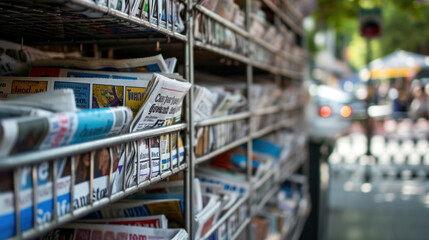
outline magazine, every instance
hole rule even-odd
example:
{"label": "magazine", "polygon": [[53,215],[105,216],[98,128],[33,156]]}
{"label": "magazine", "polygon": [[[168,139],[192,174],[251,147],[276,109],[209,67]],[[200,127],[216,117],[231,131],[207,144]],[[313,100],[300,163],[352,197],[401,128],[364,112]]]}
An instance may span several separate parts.
{"label": "magazine", "polygon": [[49,67],[56,67],[71,68],[93,70],[109,71],[130,72],[155,72],[170,73],[161,54],[150,57],[130,59],[121,59],[117,60],[113,59],[107,59],[81,58],[55,59],[45,59],[34,61],[34,66]]}
{"label": "magazine", "polygon": [[205,193],[204,195],[203,193],[203,202],[204,208],[199,212],[195,215],[196,226],[196,230],[195,234],[197,240],[201,238],[206,234],[213,224],[215,224],[220,214],[221,207],[221,202],[218,195],[210,194]]}
{"label": "magazine", "polygon": [[121,218],[103,219],[98,220],[96,219],[86,219],[78,220],[79,223],[102,224],[120,225],[137,226],[151,228],[156,228],[167,229],[168,225],[168,221],[165,215],[152,215],[154,216],[138,217]]}
{"label": "magazine", "polygon": [[35,77],[1,77],[0,96],[7,96],[10,94],[30,94],[34,93],[45,92],[49,90],[69,88],[73,89],[75,97],[76,107],[83,109],[100,108],[105,107],[122,106],[126,106],[130,108],[135,116],[143,104],[143,98],[149,81],[132,81],[117,79],[80,78],[65,78]]}
{"label": "magazine", "polygon": [[46,234],[42,239],[49,240],[63,239],[78,240],[101,239],[122,239],[126,240],[143,239],[172,240],[183,240],[189,237],[184,229],[165,229],[149,228],[137,226],[121,226],[115,225],[93,224],[68,224],[63,226]]}
{"label": "magazine", "polygon": [[[176,198],[172,198],[170,199],[164,199],[142,200],[134,199],[136,200],[123,200],[117,203],[112,204],[94,212],[83,218],[88,219],[101,219],[122,218],[139,217],[148,216],[159,215],[163,214],[168,219],[169,223],[173,222],[183,227],[184,225],[184,215],[183,200]],[[132,196],[135,198],[137,196]]]}
{"label": "magazine", "polygon": [[75,112],[65,112],[57,113],[47,116],[34,116],[4,119],[0,123],[2,130],[2,134],[0,138],[0,157],[5,157],[12,154],[20,153],[30,151],[46,149],[59,146],[90,141],[120,134],[127,130],[131,120],[132,114],[129,108],[123,107],[117,107],[115,108],[105,108],[86,110]]}
{"label": "magazine", "polygon": [[[33,203],[33,187],[32,168],[28,166],[22,167],[18,169],[19,185],[19,193],[18,197],[20,202],[20,229],[23,231],[30,229],[35,225],[40,226],[52,220],[53,214],[53,205],[57,204],[57,215],[61,216],[70,211],[70,165],[70,159],[58,159],[56,171],[57,171],[57,179],[56,183],[57,193],[57,199],[53,201],[52,188],[52,173],[53,163],[45,161],[36,165],[37,177],[37,204]],[[16,199],[14,196],[12,182],[13,177],[12,172],[2,172],[0,175],[1,182],[0,197],[0,228],[0,239],[4,239],[12,237],[16,234],[16,224],[15,207],[14,203]],[[36,205],[37,211],[37,219],[35,224],[33,217],[33,206]]]}

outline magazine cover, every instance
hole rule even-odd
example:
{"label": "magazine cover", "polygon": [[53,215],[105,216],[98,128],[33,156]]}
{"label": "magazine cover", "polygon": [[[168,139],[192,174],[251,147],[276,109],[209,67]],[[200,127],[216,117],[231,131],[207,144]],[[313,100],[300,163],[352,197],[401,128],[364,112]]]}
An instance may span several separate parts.
{"label": "magazine cover", "polygon": [[27,94],[45,92],[49,90],[69,88],[73,90],[75,97],[76,106],[81,109],[86,109],[119,106],[126,106],[132,109],[134,117],[137,114],[143,104],[143,98],[149,81],[144,80],[138,81],[132,81],[120,79],[85,78],[66,78],[44,77],[0,77],[0,96],[6,96],[10,94]]}
{"label": "magazine cover", "polygon": [[78,240],[109,239],[117,239],[126,240],[145,239],[172,240],[187,239],[187,232],[183,229],[163,229],[149,228],[137,226],[123,226],[115,225],[93,224],[68,224],[63,226],[46,234],[43,238],[47,240],[62,239]]}
{"label": "magazine cover", "polygon": [[138,217],[121,218],[103,219],[98,220],[96,219],[89,219],[77,220],[82,223],[99,224],[122,225],[133,226],[137,226],[150,228],[154,228],[167,229],[168,225],[168,221],[165,215],[152,215],[154,216]]}
{"label": "magazine cover", "polygon": [[[33,188],[32,167],[23,167],[19,169],[19,188],[20,214],[20,229],[23,231],[30,229],[36,225],[40,226],[52,220],[53,218],[54,201],[57,206],[57,212],[58,216],[62,216],[70,211],[70,170],[71,168],[70,159],[59,159],[56,165],[57,177],[56,185],[57,191],[57,199],[53,200],[52,187],[52,176],[53,162],[44,162],[40,163],[36,166],[37,178],[37,204],[33,203]],[[0,208],[0,238],[5,239],[14,236],[16,228],[15,224],[16,218],[15,213],[14,196],[12,182],[13,177],[11,172],[2,172],[0,175],[1,182],[0,197],[0,204],[3,208]],[[33,222],[33,208],[35,205],[37,209],[37,223]]]}

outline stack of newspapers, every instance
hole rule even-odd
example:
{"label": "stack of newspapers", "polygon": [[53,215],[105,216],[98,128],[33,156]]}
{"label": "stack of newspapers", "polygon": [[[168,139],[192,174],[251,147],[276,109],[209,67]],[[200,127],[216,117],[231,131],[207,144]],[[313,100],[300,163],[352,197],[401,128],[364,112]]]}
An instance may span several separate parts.
{"label": "stack of newspapers", "polygon": [[[148,20],[150,19],[150,23],[158,25],[163,28],[171,29],[174,25],[174,32],[183,32],[185,28],[182,18],[182,13],[185,8],[184,4],[182,2],[175,0],[151,0],[153,1],[145,0],[81,0],[81,1],[95,4],[101,7],[108,7],[112,10],[116,10],[128,15],[141,19]],[[66,7],[67,17],[84,18],[102,18],[106,15],[104,12],[95,10],[92,8],[87,8],[78,2],[58,0],[50,0],[50,1],[59,3],[64,7]],[[134,33],[133,28],[127,28],[124,23],[125,28],[119,28],[116,26],[110,29],[107,25],[99,30],[105,33],[109,30],[112,32]],[[166,16],[166,12],[168,13],[168,17]],[[93,30],[97,30],[95,27]]]}
{"label": "stack of newspapers", "polygon": [[[122,60],[73,58],[33,60],[29,77],[0,77],[0,125],[1,129],[0,142],[0,157],[6,158],[12,155],[86,142],[127,133],[168,126],[181,122],[182,103],[191,85],[178,74],[173,74],[160,54],[154,57]],[[184,148],[181,134],[177,132],[165,135],[143,139],[137,142],[107,147],[59,159],[55,162],[42,162],[37,165],[37,189],[34,188],[31,166],[24,166],[19,169],[19,195],[21,220],[20,227],[21,231],[50,222],[53,218],[53,204],[57,205],[59,218],[74,209],[78,209],[123,190],[123,186],[129,187],[137,184],[137,178],[141,182],[158,175],[174,166],[178,167],[184,160]],[[0,210],[0,238],[7,238],[16,234],[14,197],[11,172],[2,172],[4,185],[0,190],[0,204],[5,207]],[[35,223],[32,215],[34,206],[37,208],[38,217]],[[52,184],[57,184],[57,195],[55,200],[52,190]],[[32,202],[33,191],[37,191],[37,203]],[[70,193],[71,184],[74,184],[74,194]],[[74,173],[74,183],[70,181]],[[54,173],[57,180],[53,183]]]}
{"label": "stack of newspapers", "polygon": [[[248,54],[248,40],[241,35],[236,33],[228,28],[224,27],[225,26],[202,13],[197,11],[195,16],[194,37],[203,42],[241,54],[246,55]],[[239,27],[244,29],[245,16],[244,11],[240,9],[239,5],[232,0],[201,0],[201,6],[217,14],[223,18]]]}

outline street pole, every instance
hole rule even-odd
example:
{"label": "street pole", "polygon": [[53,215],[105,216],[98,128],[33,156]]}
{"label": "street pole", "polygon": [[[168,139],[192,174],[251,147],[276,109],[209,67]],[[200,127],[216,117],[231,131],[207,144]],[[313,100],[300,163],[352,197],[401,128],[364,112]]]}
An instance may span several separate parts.
{"label": "street pole", "polygon": [[371,151],[370,146],[371,146],[372,126],[372,122],[370,117],[368,113],[368,110],[370,106],[371,102],[372,94],[374,94],[373,91],[371,84],[371,71],[370,62],[372,57],[371,38],[367,37],[366,40],[367,51],[366,52],[366,62],[368,67],[369,77],[366,83],[367,92],[366,105],[366,118],[365,122],[366,128],[367,146],[367,150],[366,155],[369,156],[371,155]]}

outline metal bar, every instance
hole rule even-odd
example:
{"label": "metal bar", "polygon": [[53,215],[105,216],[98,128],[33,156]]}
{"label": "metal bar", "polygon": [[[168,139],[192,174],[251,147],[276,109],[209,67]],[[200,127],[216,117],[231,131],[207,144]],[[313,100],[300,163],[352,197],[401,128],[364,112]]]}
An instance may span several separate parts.
{"label": "metal bar", "polygon": [[94,157],[95,151],[92,151],[90,154],[90,171],[89,188],[89,203],[90,205],[94,203],[93,194],[94,181],[93,183],[94,177],[94,165],[95,155]]}
{"label": "metal bar", "polygon": [[277,185],[273,187],[264,197],[258,205],[257,205],[255,213],[256,212],[257,212],[261,210],[269,200],[270,199],[272,198],[274,194],[278,192],[279,188],[279,185]]}
{"label": "metal bar", "polygon": [[[36,229],[38,227],[37,220],[37,209],[38,211],[37,203],[38,195],[37,197],[38,189],[38,174],[37,167],[39,167],[35,164],[33,165],[32,166],[32,185],[33,187],[32,192],[33,210],[33,225]],[[54,182],[53,183],[54,185]]]}
{"label": "metal bar", "polygon": [[138,143],[138,141],[137,141],[133,142],[133,143],[135,150],[136,153],[134,158],[136,159],[137,168],[136,179],[137,183],[135,184],[139,185],[140,183],[140,147]]}
{"label": "metal bar", "polygon": [[231,239],[232,240],[237,239],[241,232],[248,226],[251,221],[251,218],[249,217],[245,219],[245,220],[239,227],[232,236]]}
{"label": "metal bar", "polygon": [[252,113],[256,116],[258,116],[272,114],[279,112],[282,109],[278,106],[270,106],[268,107],[256,110]]}
{"label": "metal bar", "polygon": [[175,33],[176,17],[176,3],[175,5],[174,0],[172,0],[172,23],[171,23],[172,25],[171,30],[173,33],[174,35]]}
{"label": "metal bar", "polygon": [[195,125],[197,127],[201,127],[205,126],[218,124],[235,121],[241,120],[246,118],[250,117],[250,112],[243,112],[241,113],[237,113],[235,114],[218,117],[197,121]]}
{"label": "metal bar", "polygon": [[186,98],[186,114],[185,114],[188,125],[188,127],[185,133],[184,140],[186,140],[188,147],[184,165],[188,166],[185,172],[184,181],[184,186],[185,214],[185,228],[188,234],[188,239],[194,239],[194,232],[195,226],[193,196],[193,181],[195,173],[194,170],[195,163],[194,162],[195,157],[193,149],[194,145],[193,98],[194,100],[194,27],[194,19],[192,12],[193,0],[188,0],[188,4],[186,6],[186,12],[185,16],[186,20],[186,28],[188,40],[184,46],[184,72],[186,78],[192,85]]}
{"label": "metal bar", "polygon": [[130,142],[137,140],[141,138],[145,138],[164,134],[171,132],[182,130],[186,128],[186,124],[178,124],[172,126],[154,129],[151,129],[146,131],[130,133],[104,139],[96,140],[89,142],[82,143],[65,146],[46,150],[27,153],[11,156],[6,157],[0,160],[0,168],[5,170],[15,168],[24,165],[28,165],[40,162],[45,160],[49,160],[73,155],[88,152],[97,149],[105,147],[109,147],[115,145],[123,143]]}
{"label": "metal bar", "polygon": [[124,192],[127,186],[127,179],[126,174],[128,162],[129,153],[128,150],[128,144],[125,145],[124,154],[124,158],[123,171],[122,182],[123,180],[122,185],[122,189]]}
{"label": "metal bar", "polygon": [[177,132],[176,144],[177,160],[177,166],[175,167],[179,167],[181,163],[180,162],[180,149],[179,145],[180,141],[180,132]]}
{"label": "metal bar", "polygon": [[258,189],[264,184],[275,174],[278,169],[276,168],[269,170],[269,173],[266,173],[263,178],[256,182],[257,183],[252,184],[252,186],[253,190],[257,190]]}
{"label": "metal bar", "polygon": [[[40,236],[45,233],[71,221],[83,217],[89,213],[99,209],[112,203],[124,198],[141,190],[148,186],[150,184],[140,185],[142,186],[135,187],[130,191],[121,191],[113,195],[112,198],[104,198],[98,201],[96,201],[91,205],[87,205],[75,210],[73,215],[70,213],[65,215],[60,218],[53,224],[47,224],[43,225],[39,228],[34,228],[26,231],[22,233],[22,237],[17,238],[24,239],[32,239]],[[179,168],[178,171],[181,171],[187,168],[187,164],[185,164]],[[152,182],[151,185],[161,180],[159,177],[158,181]],[[14,204],[16,205],[17,200]]]}
{"label": "metal bar", "polygon": [[[148,179],[150,180],[152,179],[153,167],[152,161],[151,146],[151,139],[147,139],[148,140],[147,143],[149,155],[149,168],[150,170]],[[146,139],[144,140],[146,141]]]}
{"label": "metal bar", "polygon": [[278,8],[275,4],[268,0],[262,0],[265,5],[269,8],[277,15],[282,19],[282,21],[292,28],[293,28],[295,32],[301,36],[303,36],[303,32],[302,28],[298,27],[287,15]]}
{"label": "metal bar", "polygon": [[98,5],[94,2],[90,2],[79,0],[72,0],[70,1],[90,9],[96,11],[103,13],[107,16],[110,16],[117,19],[125,22],[129,24],[130,23],[137,25],[144,28],[154,30],[165,35],[173,37],[177,39],[185,42],[187,41],[187,37],[181,34],[174,33],[166,28],[159,28],[159,15],[158,18],[157,24],[151,24],[151,18],[150,9],[152,8],[151,4],[153,0],[149,0],[149,6],[148,10],[149,20],[147,21],[141,19],[135,16],[132,16],[127,13],[123,12],[113,9],[108,10],[107,7]]}
{"label": "metal bar", "polygon": [[[169,133],[169,142],[170,158],[170,165],[169,167],[170,171],[173,171],[173,155],[172,140],[172,135],[173,134]],[[170,0],[166,0],[168,1]]]}
{"label": "metal bar", "polygon": [[57,180],[58,159],[56,159],[53,161],[52,168],[52,186],[53,210],[53,221],[57,221],[59,217],[58,214],[58,209],[57,198],[58,194],[57,187]]}
{"label": "metal bar", "polygon": [[19,177],[20,169],[16,168],[18,169],[14,169],[13,174],[13,183],[14,197],[15,217],[15,233],[17,238],[19,238],[22,236],[20,224],[20,217],[21,219],[20,212],[20,179]]}
{"label": "metal bar", "polygon": [[250,137],[248,136],[243,138],[242,138],[231,143],[218,149],[200,157],[197,157],[196,160],[196,164],[199,164],[212,158],[218,155],[227,151],[243,144],[249,141]]}
{"label": "metal bar", "polygon": [[170,0],[165,0],[166,2],[166,8],[165,12],[166,18],[165,23],[166,21],[166,29],[168,29],[169,16],[170,10]]}
{"label": "metal bar", "polygon": [[[112,152],[115,150],[112,148],[116,148],[118,146],[113,146],[115,147],[110,147],[109,150],[110,159],[109,164],[110,162],[109,167],[108,184],[108,191],[107,196],[110,197],[112,193],[112,175],[114,159],[114,153],[117,158],[116,152]],[[119,157],[120,159],[120,156]],[[118,160],[119,162],[119,159]]]}
{"label": "metal bar", "polygon": [[220,218],[206,233],[201,239],[208,239],[227,219],[238,210],[238,208],[248,200],[249,196],[248,194],[245,194]]}
{"label": "metal bar", "polygon": [[267,71],[273,74],[278,74],[279,70],[274,66],[273,66],[263,63],[255,61],[252,61],[252,65],[257,68]]}
{"label": "metal bar", "polygon": [[252,138],[259,138],[272,132],[276,130],[277,129],[277,125],[271,125],[269,126],[264,128],[253,133],[251,134]]}
{"label": "metal bar", "polygon": [[242,55],[232,52],[228,50],[225,50],[215,46],[208,44],[202,42],[197,40],[194,45],[194,46],[216,53],[220,55],[234,59],[241,62],[246,63],[250,62],[250,59]]}
{"label": "metal bar", "polygon": [[152,8],[152,1],[155,1],[153,0],[148,0],[148,22],[151,23],[152,13],[151,14]]}
{"label": "metal bar", "polygon": [[[75,155],[70,158],[71,169],[71,173],[70,190],[70,202],[73,203],[74,201],[75,179],[76,181],[76,163],[77,159],[76,155]],[[74,208],[73,204],[69,204],[70,206],[70,214],[73,215],[74,215]]]}
{"label": "metal bar", "polygon": [[214,20],[225,27],[246,38],[249,36],[248,32],[245,30],[239,27],[233,23],[215,13],[216,12],[211,11],[200,5],[196,5],[195,8],[197,10],[208,17]]}
{"label": "metal bar", "polygon": [[267,50],[274,54],[276,54],[281,50],[275,47],[269,43],[260,38],[256,37],[252,35],[249,35],[250,39],[255,43],[263,47]]}

